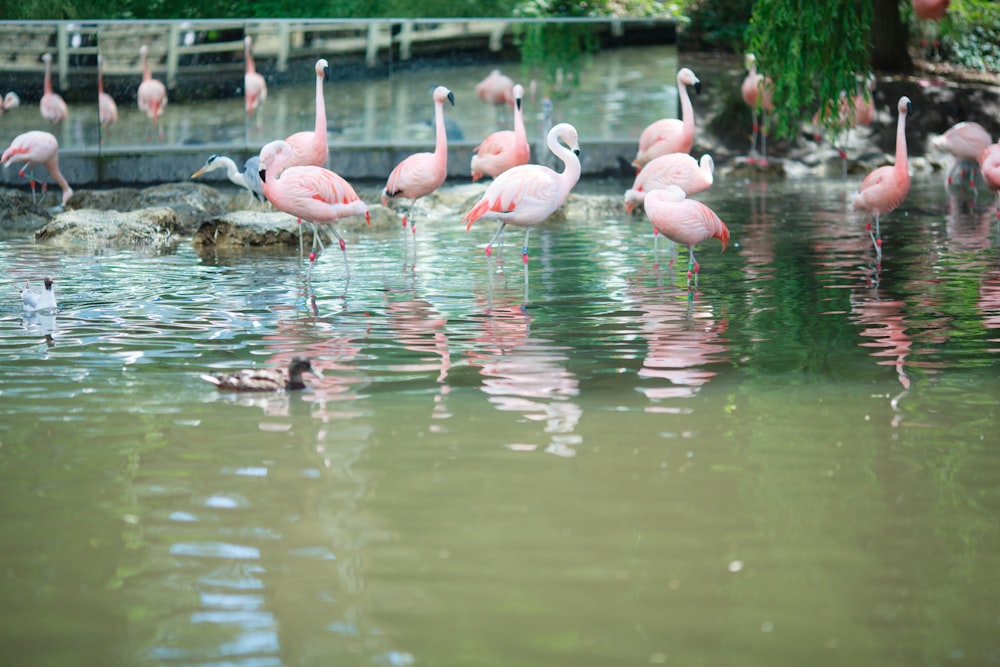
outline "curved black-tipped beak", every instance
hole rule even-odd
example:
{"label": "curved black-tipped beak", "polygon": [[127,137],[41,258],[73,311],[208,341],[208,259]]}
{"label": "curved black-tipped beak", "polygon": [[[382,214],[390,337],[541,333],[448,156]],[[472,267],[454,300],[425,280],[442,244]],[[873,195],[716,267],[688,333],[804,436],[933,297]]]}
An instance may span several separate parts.
{"label": "curved black-tipped beak", "polygon": [[520,111],[522,107],[522,102],[521,98],[516,98],[515,101],[515,105],[517,110]]}
{"label": "curved black-tipped beak", "polygon": [[579,148],[573,150],[574,154],[578,157],[580,156],[581,152]]}
{"label": "curved black-tipped beak", "polygon": [[261,182],[266,182],[266,169],[262,169],[258,172]]}
{"label": "curved black-tipped beak", "polygon": [[912,102],[908,102],[907,105],[907,114],[911,116],[913,115],[913,109]]}
{"label": "curved black-tipped beak", "polygon": [[329,66],[325,67],[324,68],[324,80],[325,82],[330,81],[330,70]]}
{"label": "curved black-tipped beak", "polygon": [[696,94],[700,94],[701,90],[701,83],[700,81],[696,81],[694,85],[694,87]]}
{"label": "curved black-tipped beak", "polygon": [[452,106],[454,106],[455,102],[454,94],[451,92],[449,92],[447,97]]}

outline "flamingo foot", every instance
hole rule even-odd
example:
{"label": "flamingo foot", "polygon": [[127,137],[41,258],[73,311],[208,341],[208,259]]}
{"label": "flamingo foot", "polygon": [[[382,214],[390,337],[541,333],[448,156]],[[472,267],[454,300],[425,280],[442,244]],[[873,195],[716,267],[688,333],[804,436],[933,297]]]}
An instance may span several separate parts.
{"label": "flamingo foot", "polygon": [[345,240],[341,238],[340,240],[339,238],[339,245],[342,251],[346,252],[346,244]]}
{"label": "flamingo foot", "polygon": [[528,261],[528,249],[526,246],[522,248],[522,260],[525,265],[527,265]]}
{"label": "flamingo foot", "polygon": [[316,261],[317,255],[316,250],[312,250],[309,256],[309,260],[311,263]]}
{"label": "flamingo foot", "polygon": [[492,245],[488,245],[485,250],[485,253],[488,259],[492,257]]}

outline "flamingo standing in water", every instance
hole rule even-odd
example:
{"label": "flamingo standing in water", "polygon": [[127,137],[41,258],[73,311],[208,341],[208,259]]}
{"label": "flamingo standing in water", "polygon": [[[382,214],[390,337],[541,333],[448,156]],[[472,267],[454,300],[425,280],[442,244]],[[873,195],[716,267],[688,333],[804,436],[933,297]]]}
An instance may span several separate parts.
{"label": "flamingo standing in water", "polygon": [[45,120],[53,124],[57,124],[65,120],[68,114],[67,106],[63,98],[57,93],[53,91],[51,76],[51,68],[52,56],[49,52],[42,55],[42,59],[45,64],[44,84],[43,95],[40,101],[40,113]]}
{"label": "flamingo standing in water", "polygon": [[547,146],[564,164],[564,169],[561,173],[537,164],[520,165],[503,172],[489,186],[486,192],[477,203],[463,218],[468,230],[479,218],[499,220],[499,227],[485,248],[488,261],[489,303],[492,308],[492,245],[499,238],[507,224],[525,227],[525,233],[522,257],[524,268],[525,304],[528,299],[528,241],[531,227],[545,220],[563,204],[580,177],[581,172],[580,153],[577,129],[567,123],[560,123],[552,128],[547,135]]}
{"label": "flamingo standing in water", "polygon": [[979,167],[990,190],[996,194],[997,198],[997,211],[996,211],[998,222],[1000,222],[1000,143],[992,144],[983,149],[978,158]]}
{"label": "flamingo standing in water", "polygon": [[[167,104],[167,93],[165,85],[160,80],[153,78],[149,63],[148,46],[144,44],[140,48],[143,71],[142,80],[138,89],[138,108],[152,120],[154,127],[158,127],[158,120]],[[162,141],[164,135],[163,129],[159,127],[159,133]]]}
{"label": "flamingo standing in water", "polygon": [[710,187],[714,180],[714,161],[710,154],[705,154],[697,161],[687,153],[672,153],[656,158],[648,163],[636,176],[632,187],[625,192],[624,199],[626,211],[631,214],[634,207],[643,204],[646,194],[652,190],[665,188],[669,184],[677,185],[688,195],[694,194]]}
{"label": "flamingo standing in water", "polygon": [[692,149],[694,137],[694,116],[693,107],[687,90],[687,86],[693,86],[696,93],[700,93],[701,84],[694,72],[686,67],[678,71],[676,80],[681,102],[681,119],[660,119],[647,126],[640,135],[638,153],[632,164],[639,170],[656,157],[670,153],[689,153]]}
{"label": "flamingo standing in water", "polygon": [[272,141],[263,147],[260,154],[260,176],[263,193],[275,208],[312,224],[314,232],[307,281],[311,279],[311,270],[317,256],[317,243],[322,251],[323,246],[317,225],[326,224],[337,238],[344,257],[347,281],[350,275],[345,241],[335,227],[335,223],[342,218],[363,215],[370,225],[370,215],[367,207],[349,183],[337,174],[325,168],[312,165],[293,165],[294,148],[284,140]]}
{"label": "flamingo standing in water", "polygon": [[[398,198],[409,199],[410,203],[402,218],[402,224],[404,231],[404,249],[406,242],[405,232],[411,211],[416,200],[433,192],[443,184],[447,176],[447,158],[448,150],[443,105],[446,100],[454,106],[454,94],[445,86],[438,86],[432,91],[435,111],[435,148],[433,152],[423,152],[412,154],[399,163],[392,171],[381,194],[382,205],[387,206],[390,200]],[[416,225],[410,220],[411,230],[414,236],[414,258],[416,254],[415,238]]]}
{"label": "flamingo standing in water", "polygon": [[[245,68],[244,82],[245,104],[248,119],[253,116],[254,111],[263,104],[267,96],[267,89],[266,82],[263,76],[256,72],[254,60],[251,51],[252,38],[245,35],[244,42]],[[257,123],[257,128],[262,130],[262,115],[258,112]]]}
{"label": "flamingo standing in water", "polygon": [[905,199],[910,189],[910,178],[908,168],[908,157],[905,132],[906,116],[913,111],[909,97],[904,96],[899,99],[897,106],[899,115],[897,125],[895,165],[881,167],[871,172],[863,181],[859,191],[853,195],[853,208],[875,215],[875,231],[872,231],[870,222],[866,225],[876,251],[876,261],[880,264],[882,243],[879,224],[880,216],[895,210]]}
{"label": "flamingo standing in water", "polygon": [[[749,52],[745,57],[745,63],[748,73],[741,85],[741,94],[745,103],[752,109],[752,130],[751,145],[747,163],[752,164],[757,163],[764,166],[768,165],[766,150],[766,129],[767,113],[773,111],[774,107],[773,98],[773,82],[757,72],[755,55]],[[757,141],[760,135],[761,157],[757,159]]]}
{"label": "flamingo standing in water", "polygon": [[471,172],[473,182],[478,181],[484,174],[494,178],[511,167],[526,164],[530,157],[530,149],[527,138],[522,109],[524,92],[524,87],[518,84],[513,87],[514,103],[514,131],[505,130],[492,133],[478,146],[473,151],[474,155],[471,159]]}
{"label": "flamingo standing in water", "polygon": [[932,139],[933,146],[950,154],[953,158],[953,163],[946,177],[946,186],[952,185],[955,173],[959,172],[960,178],[964,180],[968,172],[970,186],[975,189],[975,173],[978,168],[978,159],[983,150],[993,142],[987,130],[980,123],[970,122],[961,122],[954,125],[943,134]]}
{"label": "flamingo standing in water", "polygon": [[515,105],[513,89],[514,83],[510,77],[501,73],[500,69],[493,69],[491,73],[477,84],[475,90],[478,97],[485,102],[492,105],[499,105],[506,104],[511,107]]}
{"label": "flamingo standing in water", "polygon": [[103,56],[98,53],[97,60],[97,72],[99,111],[99,123],[102,128],[106,128],[118,120],[118,110],[115,100],[104,90],[103,81]]}
{"label": "flamingo standing in water", "polygon": [[654,227],[667,238],[679,244],[687,246],[689,250],[688,289],[692,287],[692,276],[694,280],[694,288],[697,288],[700,267],[694,256],[694,246],[712,237],[721,240],[723,252],[726,249],[730,235],[728,228],[715,212],[700,202],[686,198],[683,190],[678,185],[668,185],[664,189],[652,190],[645,197],[645,211]]}
{"label": "flamingo standing in water", "polygon": [[[15,162],[26,163],[19,171],[20,176],[25,177],[25,169],[32,169],[36,165],[44,165],[62,190],[62,205],[64,206],[72,195],[73,191],[59,169],[58,160],[58,141],[55,136],[50,133],[36,130],[27,132],[17,136],[3,153],[0,162],[4,168]],[[28,176],[33,196],[33,202],[37,203],[35,199],[35,180],[33,176]],[[42,188],[43,194],[47,188],[47,184],[43,184]]]}

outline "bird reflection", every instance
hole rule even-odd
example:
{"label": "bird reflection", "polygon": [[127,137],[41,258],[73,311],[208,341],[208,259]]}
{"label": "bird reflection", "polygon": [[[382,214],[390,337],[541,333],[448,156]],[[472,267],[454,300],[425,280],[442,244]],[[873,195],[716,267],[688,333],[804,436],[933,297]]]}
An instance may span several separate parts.
{"label": "bird reflection", "polygon": [[[476,340],[478,344],[470,353],[470,364],[479,366],[483,378],[481,389],[489,397],[488,401],[501,411],[521,413],[528,422],[542,423],[548,441],[543,448],[545,452],[566,457],[574,456],[583,437],[575,432],[582,415],[582,408],[570,400],[579,394],[579,380],[565,367],[568,360],[565,349],[551,341],[530,335],[530,318],[521,306],[499,306],[495,305],[490,316],[484,318],[481,334]],[[509,449],[535,451],[539,446],[536,442],[506,444]]]}
{"label": "bird reflection", "polygon": [[851,319],[863,326],[860,335],[865,339],[858,344],[863,347],[872,348],[871,356],[878,358],[877,364],[894,366],[902,391],[891,398],[890,404],[895,414],[892,421],[892,427],[898,426],[903,419],[898,403],[909,393],[910,381],[906,371],[907,358],[910,353],[913,341],[908,332],[909,326],[902,315],[906,304],[900,300],[879,299],[877,292],[866,290],[854,292],[851,301]]}
{"label": "bird reflection", "polygon": [[[718,373],[710,366],[726,361],[728,349],[722,337],[728,325],[727,320],[716,315],[714,304],[706,301],[691,301],[659,288],[637,288],[631,293],[642,313],[639,317],[640,331],[647,341],[647,352],[638,374],[640,378],[649,382],[638,389],[654,403],[671,398],[684,398],[693,396]],[[646,411],[657,412],[665,409],[654,405]]]}
{"label": "bird reflection", "polygon": [[[451,416],[446,405],[446,399],[450,392],[450,387],[447,382],[448,373],[451,367],[451,358],[448,338],[445,332],[447,318],[440,314],[431,303],[421,299],[411,298],[410,299],[390,300],[387,307],[390,325],[395,332],[397,341],[406,349],[422,355],[417,363],[396,365],[394,370],[424,373],[428,371],[437,373],[435,382],[440,386],[434,397],[434,406],[431,419],[446,419]],[[431,425],[430,430],[435,432],[440,430],[439,426]]]}
{"label": "bird reflection", "polygon": [[[987,329],[991,329],[994,336],[999,332],[995,331],[1000,329],[1000,267],[993,267],[984,273],[979,289],[977,304],[983,318],[983,326]],[[1000,343],[1000,338],[992,337],[990,342]],[[995,348],[988,350],[992,353],[999,353],[1000,349]]]}

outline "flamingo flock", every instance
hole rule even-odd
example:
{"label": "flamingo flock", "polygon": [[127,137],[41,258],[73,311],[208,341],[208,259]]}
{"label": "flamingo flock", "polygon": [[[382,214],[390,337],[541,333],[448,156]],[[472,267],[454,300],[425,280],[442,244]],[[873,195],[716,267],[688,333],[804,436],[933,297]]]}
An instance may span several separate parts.
{"label": "flamingo flock", "polygon": [[[528,265],[530,232],[564,204],[581,177],[580,137],[576,128],[565,121],[552,125],[552,103],[547,97],[542,102],[547,129],[543,144],[536,146],[534,161],[524,121],[526,88],[495,69],[476,86],[475,93],[488,106],[512,109],[512,128],[489,133],[472,151],[470,170],[472,183],[491,178],[482,194],[461,219],[467,230],[480,218],[499,223],[485,247],[490,304],[493,296],[494,248],[507,226],[523,227],[524,301],[529,297]],[[223,169],[230,181],[247,190],[252,197],[298,219],[301,245],[301,223],[308,223],[313,231],[307,280],[311,279],[314,262],[323,250],[323,229],[335,237],[344,256],[345,276],[351,278],[346,242],[337,225],[343,218],[362,217],[370,224],[370,208],[349,182],[329,167],[330,159],[324,84],[329,78],[329,63],[320,57],[315,63],[314,127],[268,142],[240,168],[227,156],[212,154],[191,178]],[[687,289],[698,290],[699,263],[695,258],[695,247],[715,238],[725,250],[730,238],[729,228],[712,209],[692,197],[712,187],[716,179],[716,162],[708,152],[695,159],[695,114],[689,90],[700,93],[702,80],[686,66],[675,73],[681,117],[655,119],[638,135],[634,181],[622,198],[628,216],[642,208],[654,232],[654,255],[659,265],[658,236],[688,249]],[[409,154],[392,169],[378,198],[383,206],[404,201],[402,216],[404,257],[408,255],[407,237],[412,237],[414,261],[417,253],[414,208],[417,201],[437,191],[448,177],[448,138],[445,109],[456,106],[456,95],[441,84],[431,91],[434,111],[434,150]],[[905,95],[897,103],[895,161],[868,174],[851,197],[852,208],[874,219],[865,225],[880,267],[883,252],[882,219],[903,204],[911,188],[905,123],[914,106]],[[1000,221],[1000,144],[994,144],[986,129],[974,122],[960,122],[932,142],[954,159],[945,183],[950,186],[957,175],[973,187],[979,172],[996,196]],[[2,165],[23,164],[19,174],[30,180],[33,199],[37,201],[33,167],[43,165],[61,189],[63,207],[74,193],[58,167],[58,140],[49,132],[38,130],[19,135],[2,154]],[[751,142],[745,163],[767,165],[767,114],[774,109],[772,81],[759,70],[755,55],[745,54],[746,74],[739,91],[752,113]],[[152,75],[148,45],[139,48],[143,74],[137,92],[137,106],[163,134],[160,120],[167,103],[166,86]],[[253,59],[251,36],[243,41],[245,110],[248,124],[256,113],[256,128],[264,130],[263,108],[268,88]],[[871,94],[874,77],[867,77],[862,90],[828,103],[825,113],[837,113],[845,128],[871,123],[875,113]],[[44,93],[39,107],[45,120],[56,125],[67,117],[66,104],[52,88],[50,54],[45,54]],[[107,128],[118,120],[117,104],[103,88],[103,57],[97,59],[101,127]],[[553,157],[562,163],[558,170],[543,164]]]}

